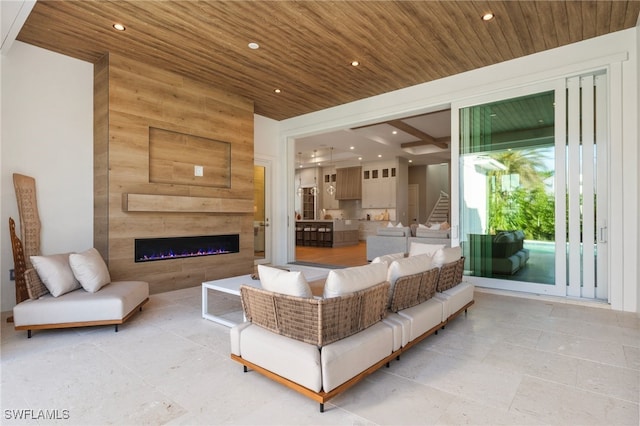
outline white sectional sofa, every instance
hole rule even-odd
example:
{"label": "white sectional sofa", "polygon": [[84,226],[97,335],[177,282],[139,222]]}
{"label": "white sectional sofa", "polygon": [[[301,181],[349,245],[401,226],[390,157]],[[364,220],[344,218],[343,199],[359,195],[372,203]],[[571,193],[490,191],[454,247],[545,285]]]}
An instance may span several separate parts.
{"label": "white sectional sofa", "polygon": [[[322,413],[325,402],[347,389],[392,360],[400,357],[401,353],[444,326],[450,320],[473,304],[473,285],[461,282],[464,260],[456,249],[445,255],[439,259],[448,261],[441,266],[436,265],[437,256],[424,255],[405,257],[401,254],[376,261],[364,266],[330,271],[325,283],[323,297],[311,297],[298,278],[290,278],[283,272],[276,292],[273,284],[266,284],[272,290],[244,286],[240,289],[246,321],[230,329],[231,358],[243,365],[245,371],[254,370],[318,402]],[[446,290],[441,294],[436,291],[439,287]]]}

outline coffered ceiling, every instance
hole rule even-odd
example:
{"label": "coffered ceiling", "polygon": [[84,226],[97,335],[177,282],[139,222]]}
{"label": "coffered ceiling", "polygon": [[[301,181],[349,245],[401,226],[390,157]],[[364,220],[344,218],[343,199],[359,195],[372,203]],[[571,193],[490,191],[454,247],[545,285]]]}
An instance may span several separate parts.
{"label": "coffered ceiling", "polygon": [[[640,7],[639,1],[144,1],[38,0],[18,36],[18,40],[92,63],[110,51],[164,68],[244,96],[254,101],[257,114],[277,120],[281,120],[549,49],[631,27],[637,24]],[[495,19],[485,22],[480,16],[489,11],[495,14]],[[124,24],[126,31],[114,31],[114,23]],[[248,43],[258,43],[259,49],[251,49]],[[358,61],[360,66],[351,66],[352,61]]]}

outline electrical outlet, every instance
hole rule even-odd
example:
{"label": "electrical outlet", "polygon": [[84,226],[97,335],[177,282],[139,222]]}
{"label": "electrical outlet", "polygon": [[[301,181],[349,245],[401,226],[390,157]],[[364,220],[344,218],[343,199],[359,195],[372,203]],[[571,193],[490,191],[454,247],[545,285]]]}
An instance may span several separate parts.
{"label": "electrical outlet", "polygon": [[9,274],[10,281],[15,281],[15,271],[14,269],[10,269]]}
{"label": "electrical outlet", "polygon": [[203,166],[197,165],[195,165],[194,168],[194,176],[198,177],[202,177],[203,175]]}

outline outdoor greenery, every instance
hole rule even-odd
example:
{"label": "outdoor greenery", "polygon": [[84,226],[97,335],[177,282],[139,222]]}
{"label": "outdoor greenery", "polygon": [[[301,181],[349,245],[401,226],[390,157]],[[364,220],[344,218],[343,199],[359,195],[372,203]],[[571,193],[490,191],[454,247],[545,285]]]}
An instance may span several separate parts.
{"label": "outdoor greenery", "polygon": [[549,190],[547,183],[553,175],[553,170],[546,170],[545,161],[545,149],[531,149],[529,150],[510,150],[491,153],[489,156],[504,166],[505,170],[495,170],[488,173],[488,177],[490,185],[489,210],[489,228],[491,233],[501,230],[520,229],[524,231],[526,239],[545,241],[553,241],[555,237],[554,221],[555,211],[555,202],[553,192]]}

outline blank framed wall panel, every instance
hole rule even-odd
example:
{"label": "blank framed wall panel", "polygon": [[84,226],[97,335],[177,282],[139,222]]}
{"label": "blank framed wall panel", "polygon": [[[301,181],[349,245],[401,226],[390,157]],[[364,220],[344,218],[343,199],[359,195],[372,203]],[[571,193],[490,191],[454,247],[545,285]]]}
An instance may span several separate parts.
{"label": "blank framed wall panel", "polygon": [[[230,143],[168,130],[149,127],[149,182],[154,183],[182,184],[224,188],[229,188],[231,184],[231,147]],[[195,169],[199,169],[198,174]]]}

